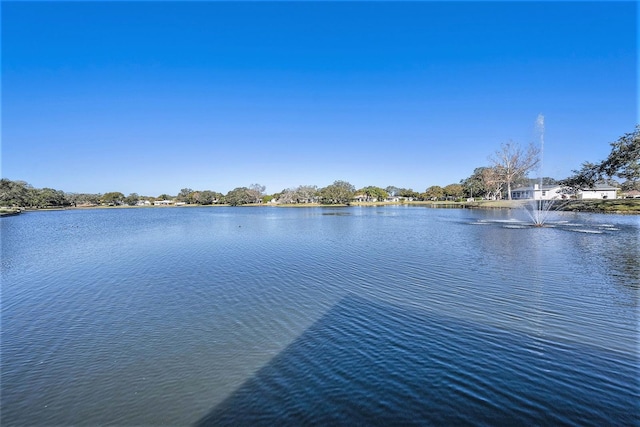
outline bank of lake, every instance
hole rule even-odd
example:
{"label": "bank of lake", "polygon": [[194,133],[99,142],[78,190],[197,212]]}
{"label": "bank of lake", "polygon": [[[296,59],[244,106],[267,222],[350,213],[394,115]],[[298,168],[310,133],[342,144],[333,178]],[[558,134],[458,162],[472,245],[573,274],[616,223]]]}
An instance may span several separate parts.
{"label": "bank of lake", "polygon": [[[285,204],[253,204],[241,205],[241,207],[256,207],[260,206],[290,208],[333,207],[360,206],[392,206],[397,205],[420,206],[435,208],[488,209],[517,209],[532,201],[498,200],[480,200],[478,201],[416,201],[394,202],[353,202],[349,204],[336,204],[328,205],[317,203]],[[579,200],[557,201],[553,209],[559,211],[623,214],[640,214],[640,199],[616,199],[608,200]],[[158,208],[162,209],[173,208],[214,207],[229,207],[228,203],[214,205],[152,206],[88,206],[66,207],[56,207],[33,209],[11,208],[0,208],[0,216],[12,216],[28,211],[40,211],[90,209],[143,209]]]}

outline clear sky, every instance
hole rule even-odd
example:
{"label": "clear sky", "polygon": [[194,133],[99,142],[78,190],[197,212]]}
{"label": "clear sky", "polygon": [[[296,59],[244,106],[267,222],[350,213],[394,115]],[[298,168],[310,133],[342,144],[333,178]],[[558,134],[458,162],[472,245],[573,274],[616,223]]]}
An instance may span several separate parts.
{"label": "clear sky", "polygon": [[223,192],[257,182],[267,187],[267,194],[304,184],[325,186],[340,178],[360,187],[368,185],[406,187],[422,192],[429,186],[456,183],[470,175],[476,167],[488,165],[488,157],[509,139],[524,145],[540,139],[534,128],[538,113],[545,116],[544,175],[562,179],[585,161],[602,161],[610,151],[609,143],[633,129],[637,121],[638,5],[632,2],[10,2],[2,1],[2,177],[71,192],[136,192],[142,195],[177,194],[182,187]]}

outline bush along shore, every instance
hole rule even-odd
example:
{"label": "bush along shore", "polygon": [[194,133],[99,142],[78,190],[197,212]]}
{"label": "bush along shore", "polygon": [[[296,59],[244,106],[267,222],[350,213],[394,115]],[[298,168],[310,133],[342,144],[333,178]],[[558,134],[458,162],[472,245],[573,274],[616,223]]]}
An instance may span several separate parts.
{"label": "bush along shore", "polygon": [[[634,214],[640,214],[640,199],[622,199],[582,200],[554,201],[553,210],[560,211],[603,213]],[[477,201],[464,203],[465,207],[472,208],[505,209],[512,209],[521,208],[524,204],[534,202],[533,200],[527,201],[517,201],[499,200],[497,201]]]}
{"label": "bush along shore", "polygon": [[589,212],[602,213],[640,214],[640,199],[614,199],[608,200],[570,200],[566,205],[561,206],[559,210],[566,211]]}
{"label": "bush along shore", "polygon": [[[302,203],[298,204],[257,204],[241,205],[245,207],[261,207],[286,208],[293,207],[298,208],[363,206],[362,207],[405,205],[403,206],[420,206],[432,208],[483,209],[521,209],[525,204],[533,202],[533,200],[526,201],[522,200],[515,201],[503,200],[479,200],[477,201],[413,201],[391,202],[354,202],[343,204]],[[555,201],[552,210],[559,211],[625,214],[640,214],[640,199],[578,200]],[[0,216],[12,216],[27,211],[63,210],[82,209],[96,209],[141,208],[145,209],[152,208],[168,209],[182,207],[173,205],[169,206],[113,206],[95,205],[93,206],[82,206],[72,207],[66,206],[24,209],[16,208],[0,208]],[[230,204],[219,204],[217,205],[204,205],[210,207],[228,207]],[[197,207],[202,205],[185,205],[184,207]]]}

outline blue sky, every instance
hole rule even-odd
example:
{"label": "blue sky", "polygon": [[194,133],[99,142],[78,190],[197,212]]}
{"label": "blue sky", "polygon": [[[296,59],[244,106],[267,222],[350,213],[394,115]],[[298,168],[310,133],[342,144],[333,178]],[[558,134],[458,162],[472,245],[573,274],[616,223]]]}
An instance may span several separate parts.
{"label": "blue sky", "polygon": [[468,177],[476,167],[488,165],[488,157],[509,139],[523,145],[540,140],[534,126],[538,114],[545,115],[544,175],[563,178],[586,161],[601,161],[610,151],[609,143],[633,129],[637,121],[637,6],[635,2],[6,2],[2,1],[2,176],[71,192],[136,192],[143,195],[176,194],[182,187],[223,192],[260,182],[271,193],[304,184],[325,186],[340,178],[360,187],[368,185],[405,187],[420,191],[432,185],[447,185]]}

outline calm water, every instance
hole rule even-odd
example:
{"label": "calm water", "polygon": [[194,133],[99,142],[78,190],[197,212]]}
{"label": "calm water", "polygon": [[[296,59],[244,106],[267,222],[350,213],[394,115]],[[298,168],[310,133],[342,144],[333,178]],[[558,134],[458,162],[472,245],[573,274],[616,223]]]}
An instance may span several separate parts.
{"label": "calm water", "polygon": [[0,220],[2,243],[1,425],[182,425],[419,424],[514,424],[640,425],[639,311],[640,281],[640,219],[636,216],[556,213],[549,228],[526,227],[524,212],[434,209],[401,206],[378,208],[166,208],[35,212]]}

